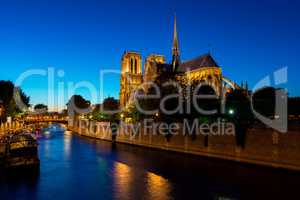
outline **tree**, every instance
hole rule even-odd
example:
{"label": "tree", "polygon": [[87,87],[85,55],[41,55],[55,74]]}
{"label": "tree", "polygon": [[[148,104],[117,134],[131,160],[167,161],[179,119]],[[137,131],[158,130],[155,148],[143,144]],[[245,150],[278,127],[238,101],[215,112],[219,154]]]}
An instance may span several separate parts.
{"label": "tree", "polygon": [[34,110],[37,112],[47,112],[48,110],[48,106],[43,104],[38,104],[34,106]]}
{"label": "tree", "polygon": [[143,115],[136,106],[135,104],[130,106],[129,106],[126,111],[126,112],[123,113],[125,116],[126,117],[131,119],[131,122],[135,123],[136,122],[140,121],[142,119]]}
{"label": "tree", "polygon": [[116,99],[112,97],[107,97],[109,98],[104,99],[102,106],[103,106],[103,113],[107,116],[110,121],[114,121],[118,120],[119,116],[118,118],[119,113],[118,112],[119,108],[120,104],[119,106],[119,101]]}
{"label": "tree", "polygon": [[288,100],[288,113],[291,115],[300,115],[300,97],[290,97]]}
{"label": "tree", "polygon": [[275,112],[275,97],[276,89],[272,87],[266,87],[256,91],[253,95],[253,106],[256,111],[263,115],[267,117],[274,116]]}
{"label": "tree", "polygon": [[70,99],[67,104],[68,108],[72,108],[74,109],[76,108],[81,109],[85,109],[89,108],[91,104],[90,101],[89,101],[85,99],[80,95],[73,95]]}
{"label": "tree", "polygon": [[[187,118],[191,120],[193,120],[196,118],[200,119],[201,118],[205,118],[210,120],[208,121],[212,121],[216,118],[214,117],[219,114],[220,110],[220,100],[217,96],[216,92],[213,88],[213,87],[209,85],[204,81],[202,81],[194,80],[189,83],[186,88],[188,94],[186,94],[187,98],[186,97],[185,103],[191,105],[190,111],[185,111],[186,117]],[[214,113],[210,114],[204,113],[204,111],[208,112],[209,111],[217,111]],[[199,95],[199,97],[195,96],[193,95]],[[200,98],[200,95],[202,95],[202,98]],[[193,98],[195,98],[195,103],[193,99]],[[205,98],[208,97],[209,95],[209,98]],[[216,98],[212,97],[215,96]]]}
{"label": "tree", "polygon": [[[140,108],[144,111],[151,111],[152,114],[140,113],[139,111],[135,113],[141,118],[145,117],[152,118],[156,115],[160,116],[155,119],[163,121],[167,123],[171,123],[172,121],[176,121],[183,118],[180,117],[179,111],[175,113],[171,114],[163,112],[160,108],[161,103],[166,111],[172,111],[177,110],[178,106],[180,106],[180,101],[177,95],[181,95],[176,86],[175,83],[178,83],[177,76],[179,73],[167,70],[168,71],[160,71],[159,75],[155,79],[154,83],[158,88],[160,92],[160,98],[141,98],[137,99]],[[146,95],[157,95],[157,89],[154,87],[150,87],[148,90]],[[162,100],[164,99],[166,100],[163,103]],[[170,98],[165,99],[169,96]],[[153,112],[157,110],[154,114]]]}
{"label": "tree", "polygon": [[91,103],[85,99],[80,95],[73,95],[70,99],[67,104],[68,114],[76,118],[78,115],[82,114],[86,114],[90,113],[90,107]]}
{"label": "tree", "polygon": [[[24,104],[24,105],[28,107],[30,106],[29,101],[30,103],[30,98],[23,92],[21,88],[16,87],[11,81],[2,81],[4,80],[0,81],[0,97],[4,110],[3,115],[2,113],[0,121],[5,121],[5,120],[7,116],[11,116],[13,117],[17,114],[22,112],[24,110],[17,105],[16,100],[17,99],[13,96],[16,95],[15,97],[20,97],[17,100]],[[14,92],[18,92],[16,93],[14,94]]]}
{"label": "tree", "polygon": [[102,107],[103,106],[102,104],[99,104],[95,105],[95,106],[91,114],[92,114],[92,119],[98,121],[108,121],[108,117],[105,113],[104,115]]}
{"label": "tree", "polygon": [[113,144],[116,140],[118,127],[119,127],[119,106],[120,108],[119,102],[118,100],[112,97],[107,97],[109,98],[104,99],[102,106],[103,110],[103,112],[107,118],[110,122],[110,126],[112,133],[112,138]]}
{"label": "tree", "polygon": [[94,120],[101,121],[114,121],[118,120],[119,116],[118,115],[119,105],[119,101],[116,99],[112,97],[105,98],[102,104],[97,104],[93,110],[92,113],[92,117]]}
{"label": "tree", "polygon": [[236,142],[238,146],[244,147],[246,143],[246,134],[248,129],[253,125],[254,121],[254,116],[251,109],[251,103],[249,98],[245,92],[244,90],[234,89],[231,93],[227,94],[226,101],[227,116],[234,122],[235,126],[235,128]]}
{"label": "tree", "polygon": [[119,108],[119,101],[116,99],[112,97],[109,97],[105,99],[104,98],[103,105],[104,112],[112,112],[110,111],[114,112],[118,110]]}

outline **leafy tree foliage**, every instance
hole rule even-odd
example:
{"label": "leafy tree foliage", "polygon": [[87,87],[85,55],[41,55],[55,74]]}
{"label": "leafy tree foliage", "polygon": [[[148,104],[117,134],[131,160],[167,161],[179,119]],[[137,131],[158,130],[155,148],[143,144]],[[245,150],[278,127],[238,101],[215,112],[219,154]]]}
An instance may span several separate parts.
{"label": "leafy tree foliage", "polygon": [[103,108],[105,113],[109,113],[117,111],[119,108],[119,101],[116,99],[112,97],[107,97],[109,98],[104,99],[103,104]]}
{"label": "leafy tree foliage", "polygon": [[120,106],[118,100],[112,97],[107,97],[109,98],[104,99],[103,104],[103,110],[104,114],[108,117],[109,121],[118,121],[119,119],[119,115],[118,111]]}
{"label": "leafy tree foliage", "polygon": [[[231,118],[235,125],[236,142],[238,146],[244,147],[246,143],[246,134],[248,129],[253,125],[254,121],[254,116],[252,112],[251,107],[250,100],[245,90],[242,90],[236,89],[227,95],[226,102],[227,115]],[[230,114],[229,111],[233,111]]]}
{"label": "leafy tree foliage", "polygon": [[92,113],[92,117],[94,120],[101,121],[114,121],[118,120],[119,116],[118,117],[119,102],[118,100],[112,97],[105,98],[102,104],[97,104],[93,110]]}
{"label": "leafy tree foliage", "polygon": [[272,87],[266,87],[264,88],[263,88],[253,94],[253,106],[256,111],[263,115],[268,117],[270,116],[274,116],[275,112],[275,97],[276,89]]}
{"label": "leafy tree foliage", "polygon": [[102,106],[101,104],[97,104],[93,110],[91,114],[93,120],[100,121],[108,121],[108,119],[107,115],[104,114],[102,110]]}
{"label": "leafy tree foliage", "polygon": [[4,122],[7,116],[11,116],[13,117],[22,112],[21,108],[18,107],[14,98],[14,89],[18,89],[17,90],[19,93],[20,100],[21,100],[23,104],[27,106],[27,107],[30,106],[29,101],[30,103],[30,98],[23,92],[21,88],[17,88],[11,81],[2,81],[4,80],[0,81],[0,100],[1,100],[5,110],[4,109],[4,114],[2,115],[0,120]]}
{"label": "leafy tree foliage", "polygon": [[37,104],[34,106],[34,110],[38,112],[44,112],[48,111],[48,106],[43,104]]}
{"label": "leafy tree foliage", "polygon": [[145,117],[145,115],[141,112],[139,110],[135,105],[131,105],[126,111],[126,112],[123,113],[126,118],[131,118],[132,120],[132,122],[137,122],[141,120],[141,119]]}
{"label": "leafy tree foliage", "polygon": [[86,114],[90,112],[90,110],[89,109],[91,104],[90,101],[89,101],[85,99],[80,95],[73,95],[70,99],[67,104],[69,114],[70,113],[72,113],[76,116],[80,114]]}
{"label": "leafy tree foliage", "polygon": [[[182,121],[184,119],[192,119],[198,118],[204,114],[197,108],[208,111],[209,110],[215,110],[218,112],[220,107],[220,103],[219,99],[215,98],[203,99],[197,98],[196,102],[197,104],[196,106],[193,102],[194,92],[195,91],[197,95],[214,95],[216,94],[212,87],[204,84],[200,81],[187,82],[179,73],[169,72],[163,72],[156,78],[155,83],[158,88],[160,92],[160,98],[145,99],[141,98],[137,99],[140,106],[143,110],[149,110],[153,111],[157,109],[158,115],[157,119],[166,122]],[[147,92],[147,95],[157,95],[157,89],[151,86]],[[175,111],[167,114],[160,109],[160,104],[163,104],[163,107],[168,111]],[[140,113],[141,116],[146,117],[151,117],[153,118],[156,113],[152,113],[152,116],[145,116],[144,113]],[[174,83],[179,85],[168,84],[166,83]],[[201,88],[198,84],[202,84]],[[166,101],[162,102],[163,98]],[[183,91],[179,91],[180,88]]]}

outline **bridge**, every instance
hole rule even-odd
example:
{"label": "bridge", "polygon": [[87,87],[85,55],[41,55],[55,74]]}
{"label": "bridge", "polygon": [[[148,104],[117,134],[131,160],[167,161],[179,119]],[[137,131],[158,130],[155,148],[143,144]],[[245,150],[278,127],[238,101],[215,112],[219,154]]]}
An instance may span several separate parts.
{"label": "bridge", "polygon": [[67,124],[68,120],[68,117],[63,115],[29,115],[21,119],[17,119],[14,121],[0,124],[0,137],[5,135],[9,133],[13,133],[25,131],[32,131],[38,128],[45,127],[47,124],[52,123]]}
{"label": "bridge", "polygon": [[68,117],[64,115],[59,115],[60,114],[56,115],[29,115],[25,117],[22,121],[26,124],[43,123],[61,123],[66,124],[68,120]]}

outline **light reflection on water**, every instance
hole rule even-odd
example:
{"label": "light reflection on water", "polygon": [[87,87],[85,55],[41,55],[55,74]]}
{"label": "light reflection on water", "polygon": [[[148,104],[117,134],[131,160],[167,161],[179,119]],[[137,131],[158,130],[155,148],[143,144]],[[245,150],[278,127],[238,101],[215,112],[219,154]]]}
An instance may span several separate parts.
{"label": "light reflection on water", "polygon": [[150,172],[148,172],[147,175],[147,181],[148,179],[147,186],[147,191],[148,189],[150,199],[156,200],[157,199],[163,199],[165,200],[172,199],[170,194],[171,192],[171,183],[166,179],[161,176],[155,174]]}
{"label": "light reflection on water", "polygon": [[[123,163],[119,162],[114,162],[114,167],[115,191],[115,195],[116,199],[132,199],[137,196],[139,196],[137,193],[142,191],[143,193],[142,198],[152,200],[165,200],[172,199],[170,193],[171,195],[171,184],[168,180],[163,177],[151,172],[143,171],[139,171],[138,169],[134,169],[127,165]],[[138,182],[138,186],[136,182]]]}
{"label": "light reflection on water", "polygon": [[64,154],[66,158],[70,158],[71,150],[71,143],[72,145],[71,140],[71,132],[67,131],[65,131],[64,136],[64,146],[63,144],[64,150]]}
{"label": "light reflection on water", "polygon": [[128,199],[128,198],[130,195],[130,188],[132,185],[131,181],[132,179],[133,174],[132,173],[130,167],[125,164],[119,162],[115,162],[114,169],[115,186],[115,190],[117,200],[118,199]]}

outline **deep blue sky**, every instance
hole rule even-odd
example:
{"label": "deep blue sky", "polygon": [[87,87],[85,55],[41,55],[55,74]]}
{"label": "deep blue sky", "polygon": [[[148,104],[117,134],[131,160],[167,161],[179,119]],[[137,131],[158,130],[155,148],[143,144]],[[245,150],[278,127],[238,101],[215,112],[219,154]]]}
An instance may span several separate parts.
{"label": "deep blue sky", "polygon": [[[212,53],[218,63],[222,68],[224,75],[239,83],[243,80],[248,80],[251,89],[256,82],[284,66],[288,66],[288,84],[284,85],[292,96],[300,95],[299,79],[300,25],[300,2],[284,0],[280,1],[273,0],[245,1],[222,0],[205,1],[187,0],[177,1],[173,0],[131,1],[121,0],[117,1],[87,0],[78,1],[74,0],[39,0],[35,1],[29,0],[0,0],[0,79],[15,81],[23,71],[30,69],[46,69],[53,66],[56,70],[63,69],[66,76],[55,80],[67,82],[91,81],[99,90],[99,71],[103,69],[120,69],[120,61],[122,53],[126,50],[133,50],[141,52],[144,57],[153,52],[163,54],[170,60],[172,37],[173,16],[176,11],[182,60],[186,60],[207,52],[212,43]],[[45,77],[34,76],[25,81],[21,86],[31,98],[33,103],[47,103],[47,81]],[[115,75],[105,78],[105,96],[113,96],[118,97],[119,87],[119,76]],[[82,89],[76,92],[90,98],[89,94]]]}

